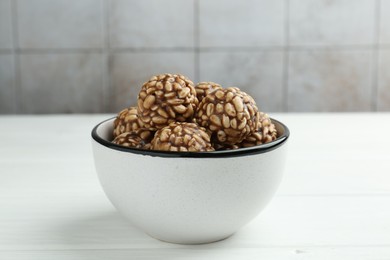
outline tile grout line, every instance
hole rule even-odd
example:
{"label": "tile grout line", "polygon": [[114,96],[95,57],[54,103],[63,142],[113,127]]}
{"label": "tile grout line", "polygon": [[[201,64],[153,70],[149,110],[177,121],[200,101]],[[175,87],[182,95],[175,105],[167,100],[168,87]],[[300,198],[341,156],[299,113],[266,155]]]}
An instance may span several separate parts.
{"label": "tile grout line", "polygon": [[16,49],[15,52],[19,54],[80,54],[99,53],[103,53],[103,48],[48,48],[40,49],[28,48],[24,48],[22,49]]}
{"label": "tile grout line", "polygon": [[198,47],[198,50],[204,52],[232,52],[237,51],[242,52],[240,51],[253,52],[274,51],[280,51],[284,49],[284,46],[268,46],[248,47],[239,46],[231,47],[224,47],[220,46],[222,47]]}
{"label": "tile grout line", "polygon": [[12,51],[14,64],[14,82],[13,84],[15,96],[15,113],[19,113],[23,112],[24,109],[22,99],[21,73],[20,58],[18,50],[19,48],[18,25],[17,4],[17,0],[11,0],[11,14],[12,18],[11,23],[13,48]]}
{"label": "tile grout line", "polygon": [[372,76],[371,85],[372,83],[371,90],[371,111],[375,112],[378,111],[378,88],[379,68],[380,50],[379,46],[380,34],[380,25],[381,19],[380,15],[381,5],[381,0],[376,0],[375,3],[375,18],[374,41],[374,48],[372,51],[371,64],[372,62],[371,69]]}
{"label": "tile grout line", "polygon": [[200,81],[200,53],[199,46],[200,48],[199,33],[199,18],[200,20],[199,13],[199,0],[194,0],[193,5],[194,3],[194,23],[193,27],[194,31],[194,70],[195,76],[194,74],[195,80],[195,84]]}
{"label": "tile grout line", "polygon": [[0,54],[11,54],[11,55],[15,53],[13,49],[13,47],[12,47],[8,49],[0,49]]}
{"label": "tile grout line", "polygon": [[[130,48],[46,48],[42,49],[26,48],[21,49],[17,47],[14,51],[11,49],[0,49],[0,53],[5,54],[11,54],[14,52],[17,54],[67,54],[90,53],[101,53],[105,52],[110,53],[122,53],[126,52],[143,53],[168,52],[192,52],[197,48],[187,47],[172,47],[167,48],[163,47],[143,48],[134,48],[128,47]],[[377,45],[352,45],[306,46],[291,45],[277,46],[270,46],[248,47],[241,46],[233,47],[197,47],[198,51],[207,52],[227,52],[242,51],[247,52],[270,51],[282,51],[288,48],[288,50],[301,51],[354,51],[361,50],[384,49],[390,49],[390,44],[379,44]]]}
{"label": "tile grout line", "polygon": [[112,56],[115,52],[114,51],[115,48],[111,48],[111,32],[110,21],[111,17],[110,15],[111,11],[110,0],[106,0],[107,5],[106,6],[106,33],[107,31],[106,40],[106,51],[107,57],[106,62],[106,66],[107,72],[106,70],[107,79],[106,84],[107,82],[106,91],[106,113],[108,112],[112,112],[113,110],[114,104],[113,97],[115,97],[111,94],[115,91],[113,89],[114,87],[112,77],[112,71],[111,67],[112,61]]}
{"label": "tile grout line", "polygon": [[389,50],[390,48],[390,44],[379,44],[378,47],[379,50]]}
{"label": "tile grout line", "polygon": [[102,35],[103,39],[102,58],[102,87],[101,92],[102,90],[101,97],[101,112],[106,112],[109,110],[109,106],[110,102],[109,103],[108,93],[110,93],[110,78],[108,66],[109,46],[109,4],[108,0],[102,0],[103,19],[102,20]]}
{"label": "tile grout line", "polygon": [[372,49],[376,47],[375,44],[351,44],[331,45],[290,45],[289,43],[288,47],[293,50],[296,51],[309,51],[313,50],[326,51],[351,51]]}
{"label": "tile grout line", "polygon": [[284,50],[283,55],[283,72],[282,70],[283,76],[283,96],[282,94],[283,102],[283,106],[282,111],[287,112],[288,112],[288,99],[289,77],[289,48],[289,0],[285,0],[284,3],[285,3],[284,10],[284,18],[285,20],[284,27],[285,45],[283,49]]}

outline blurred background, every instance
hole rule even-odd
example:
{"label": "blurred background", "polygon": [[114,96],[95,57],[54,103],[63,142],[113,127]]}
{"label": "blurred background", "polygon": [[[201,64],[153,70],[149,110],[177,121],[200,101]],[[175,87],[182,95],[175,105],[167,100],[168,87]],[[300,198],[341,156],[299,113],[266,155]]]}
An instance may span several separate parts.
{"label": "blurred background", "polygon": [[390,0],[249,0],[237,1],[215,0],[82,0],[75,1],[59,0],[0,0],[0,114],[66,113],[89,113],[116,112],[124,107],[135,104],[139,88],[152,75],[166,72],[185,74],[194,81],[214,81],[226,86],[237,86],[253,96],[261,110],[268,112],[313,112],[390,111]]}

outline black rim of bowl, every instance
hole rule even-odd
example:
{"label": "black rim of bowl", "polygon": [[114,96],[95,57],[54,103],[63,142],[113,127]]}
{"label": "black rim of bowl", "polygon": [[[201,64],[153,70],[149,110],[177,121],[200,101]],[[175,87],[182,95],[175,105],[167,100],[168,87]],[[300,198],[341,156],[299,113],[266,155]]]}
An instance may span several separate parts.
{"label": "black rim of bowl", "polygon": [[190,158],[219,158],[234,157],[245,156],[269,152],[283,145],[289,139],[290,133],[288,127],[279,121],[271,118],[272,122],[280,124],[284,129],[284,134],[280,136],[275,140],[271,142],[264,144],[251,147],[235,149],[236,150],[223,150],[208,152],[179,152],[169,151],[147,150],[135,148],[127,147],[115,144],[102,138],[97,134],[97,130],[102,124],[115,118],[116,117],[112,117],[101,122],[94,127],[91,134],[93,139],[100,144],[108,148],[123,152],[125,152],[142,155],[146,155],[154,157],[160,157],[181,158],[185,157]]}

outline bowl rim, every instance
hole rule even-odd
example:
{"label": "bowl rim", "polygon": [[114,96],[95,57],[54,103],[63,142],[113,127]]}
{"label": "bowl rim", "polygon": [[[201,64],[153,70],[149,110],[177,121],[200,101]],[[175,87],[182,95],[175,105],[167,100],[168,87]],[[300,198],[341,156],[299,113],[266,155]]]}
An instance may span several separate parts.
{"label": "bowl rim", "polygon": [[99,127],[108,121],[115,119],[115,116],[98,123],[92,130],[91,135],[93,140],[107,148],[122,152],[125,152],[134,154],[145,155],[155,157],[183,158],[226,158],[246,156],[264,153],[269,152],[280,147],[285,144],[291,134],[287,126],[281,122],[272,118],[270,118],[272,122],[276,122],[284,128],[284,133],[275,140],[268,143],[255,146],[251,147],[241,148],[233,150],[224,150],[204,152],[187,152],[169,151],[147,150],[136,148],[122,146],[111,142],[104,139],[98,135],[97,131]]}

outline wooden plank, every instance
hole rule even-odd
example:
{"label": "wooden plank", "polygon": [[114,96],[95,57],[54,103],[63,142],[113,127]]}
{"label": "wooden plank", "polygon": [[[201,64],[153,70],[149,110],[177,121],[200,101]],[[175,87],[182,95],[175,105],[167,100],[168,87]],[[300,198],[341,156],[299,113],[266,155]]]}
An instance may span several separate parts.
{"label": "wooden plank", "polygon": [[59,260],[104,260],[155,259],[164,260],[181,259],[196,260],[203,259],[224,260],[229,259],[252,260],[266,259],[281,260],[289,259],[298,260],[310,260],[314,259],[319,260],[358,260],[362,259],[377,260],[388,260],[390,257],[390,247],[284,247],[268,248],[264,247],[254,248],[206,248],[203,246],[194,246],[172,249],[137,249],[125,250],[121,249],[117,250],[65,250],[43,251],[0,251],[0,258],[10,260],[50,260],[54,259]]}
{"label": "wooden plank", "polygon": [[367,114],[357,113],[353,114],[278,114],[274,116],[287,124],[291,131],[291,137],[289,141],[289,156],[284,180],[278,193],[283,195],[296,194],[390,194],[390,138],[385,134],[390,132],[390,113],[376,114]]}
{"label": "wooden plank", "polygon": [[[25,194],[9,196],[4,195],[0,196],[0,250],[41,250],[94,249],[119,249],[142,248],[177,248],[174,244],[160,243],[144,234],[130,225],[114,210],[101,191],[93,189],[75,193],[65,191],[29,194],[28,198]],[[386,245],[390,247],[390,196],[293,196],[277,196],[261,215],[235,235],[228,239],[219,243],[211,244],[212,247],[229,248],[275,246],[371,246]]]}
{"label": "wooden plank", "polygon": [[[292,135],[289,141],[289,156],[284,180],[279,191],[280,195],[325,194],[390,194],[390,149],[390,138],[380,134],[374,134],[373,128],[377,127],[378,122],[382,122],[380,129],[382,133],[390,132],[390,114],[344,114],[340,115],[318,114],[275,114],[275,117],[286,123],[290,127]],[[71,169],[84,169],[93,165],[90,141],[90,131],[95,123],[111,116],[107,115],[100,116],[44,116],[0,117],[0,164],[1,169],[0,174],[11,171],[15,172],[15,164],[31,163],[31,171],[19,171],[27,174],[33,172],[38,174],[46,163],[67,163],[72,165]],[[51,125],[51,131],[42,132],[45,125]],[[29,125],[29,131],[25,131],[25,125]],[[23,142],[14,140],[19,140],[23,135]]]}

